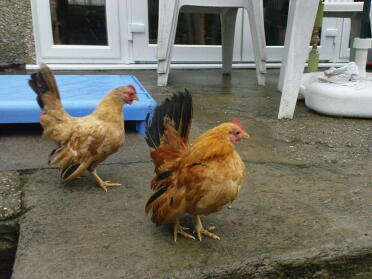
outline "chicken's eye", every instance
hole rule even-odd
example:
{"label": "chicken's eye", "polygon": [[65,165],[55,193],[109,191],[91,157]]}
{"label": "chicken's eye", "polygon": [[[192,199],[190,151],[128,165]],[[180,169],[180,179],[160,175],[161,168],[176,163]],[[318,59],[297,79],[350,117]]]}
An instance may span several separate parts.
{"label": "chicken's eye", "polygon": [[240,134],[240,131],[236,131],[235,134],[238,135]]}

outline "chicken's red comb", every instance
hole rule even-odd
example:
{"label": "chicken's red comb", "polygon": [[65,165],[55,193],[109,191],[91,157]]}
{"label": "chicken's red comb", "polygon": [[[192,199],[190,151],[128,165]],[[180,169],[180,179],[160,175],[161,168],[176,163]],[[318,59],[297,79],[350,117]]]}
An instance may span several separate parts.
{"label": "chicken's red comb", "polygon": [[231,122],[239,127],[244,131],[245,131],[245,129],[239,120],[234,119],[234,120],[231,121]]}
{"label": "chicken's red comb", "polygon": [[134,86],[132,85],[131,85],[126,86],[130,88],[135,92],[136,92],[136,90]]}

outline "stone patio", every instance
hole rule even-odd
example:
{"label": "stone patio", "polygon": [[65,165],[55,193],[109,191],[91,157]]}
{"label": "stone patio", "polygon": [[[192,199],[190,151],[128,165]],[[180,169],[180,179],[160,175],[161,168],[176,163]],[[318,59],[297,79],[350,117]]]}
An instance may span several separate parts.
{"label": "stone patio", "polygon": [[[0,126],[0,171],[19,176],[18,186],[22,191],[22,211],[6,219],[13,220],[14,233],[20,228],[20,235],[12,279],[69,278],[336,278],[372,279],[372,121],[365,119],[337,118],[322,116],[311,111],[299,101],[293,120],[277,120],[280,96],[276,89],[278,70],[269,70],[266,87],[257,87],[254,70],[234,70],[231,77],[221,75],[220,70],[172,70],[169,87],[156,87],[156,71],[109,71],[110,74],[134,74],[158,102],[185,87],[193,94],[195,111],[192,132],[192,138],[224,121],[239,119],[251,135],[251,139],[239,145],[238,149],[247,166],[248,172],[241,193],[231,207],[203,218],[205,225],[215,225],[220,241],[204,238],[202,242],[181,238],[174,244],[170,226],[156,227],[144,212],[144,206],[151,192],[149,184],[154,171],[143,136],[137,133],[128,125],[127,141],[124,147],[100,166],[97,170],[103,177],[124,185],[104,193],[88,175],[68,184],[61,184],[57,171],[47,166],[47,157],[54,144],[40,138],[41,130],[39,126]],[[186,225],[192,225],[191,217],[186,216],[180,221]],[[0,221],[0,228],[4,227],[5,221]]]}

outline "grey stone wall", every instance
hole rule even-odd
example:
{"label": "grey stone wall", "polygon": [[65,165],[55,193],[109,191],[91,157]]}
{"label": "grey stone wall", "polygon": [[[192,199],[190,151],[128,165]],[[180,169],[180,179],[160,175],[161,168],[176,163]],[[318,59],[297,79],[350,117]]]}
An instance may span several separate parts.
{"label": "grey stone wall", "polygon": [[35,51],[35,46],[33,32],[31,6],[30,0],[0,0],[0,65],[15,64],[32,64],[36,62]]}

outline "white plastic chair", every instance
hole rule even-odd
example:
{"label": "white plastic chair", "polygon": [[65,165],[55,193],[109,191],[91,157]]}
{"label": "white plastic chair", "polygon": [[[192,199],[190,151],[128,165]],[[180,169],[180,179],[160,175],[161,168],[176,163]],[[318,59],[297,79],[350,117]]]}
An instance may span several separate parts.
{"label": "white plastic chair", "polygon": [[222,46],[223,73],[227,74],[231,73],[236,16],[239,8],[245,8],[248,12],[254,53],[256,64],[256,70],[258,85],[265,85],[266,61],[266,48],[263,13],[263,4],[262,0],[159,0],[159,16],[157,48],[158,70],[158,86],[166,86],[168,81],[173,46],[174,44],[178,18],[179,13],[181,8],[186,11],[191,12],[198,12],[219,13],[221,18]]}
{"label": "white plastic chair", "polygon": [[[284,52],[280,74],[279,78],[278,89],[282,94],[279,111],[278,118],[293,118],[293,116],[306,60],[309,52],[309,45],[319,1],[317,0],[291,0],[289,8]],[[324,17],[350,17],[352,24],[350,37],[352,40],[360,29],[360,23],[361,13],[363,9],[363,2],[353,2],[353,0],[326,0],[324,3]]]}

